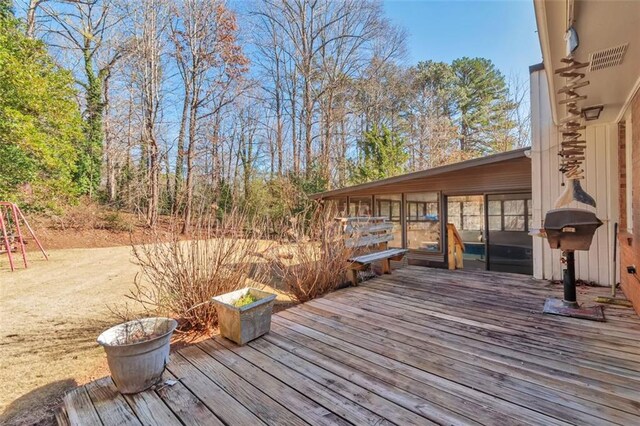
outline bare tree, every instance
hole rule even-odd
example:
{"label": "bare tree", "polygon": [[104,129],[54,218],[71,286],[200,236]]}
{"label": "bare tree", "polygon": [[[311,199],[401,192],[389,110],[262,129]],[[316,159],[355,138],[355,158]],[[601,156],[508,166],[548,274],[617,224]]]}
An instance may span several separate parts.
{"label": "bare tree", "polygon": [[35,10],[39,6],[51,20],[49,31],[55,39],[50,43],[52,47],[75,52],[79,56],[81,64],[78,70],[78,83],[84,90],[84,107],[86,142],[80,156],[79,173],[83,190],[92,196],[101,183],[101,169],[103,157],[104,133],[103,122],[106,103],[104,89],[105,81],[109,79],[112,68],[123,55],[123,49],[114,29],[118,26],[122,19],[114,14],[114,6],[112,0],[92,0],[30,3],[30,12],[33,5],[33,19],[35,19]]}
{"label": "bare tree", "polygon": [[[188,118],[183,117],[183,127],[188,129],[182,151],[179,144],[179,157],[177,161],[186,161],[186,180],[185,184],[183,233],[188,233],[191,225],[194,189],[196,149],[199,135],[198,125],[205,116],[202,110],[211,104],[214,95],[218,93],[219,88],[238,78],[245,71],[247,62],[236,42],[237,23],[234,16],[222,2],[202,0],[186,0],[173,7],[174,20],[172,30],[176,61],[185,89],[185,95],[188,99],[188,108],[182,108]],[[215,107],[213,112],[207,112],[206,117],[215,115]]]}
{"label": "bare tree", "polygon": [[531,124],[530,120],[531,116],[530,112],[529,95],[529,85],[528,81],[523,81],[518,74],[513,74],[508,78],[509,96],[515,107],[511,112],[511,119],[515,124],[515,143],[517,147],[525,147],[531,145]]}
{"label": "bare tree", "polygon": [[138,85],[140,93],[142,123],[141,142],[146,151],[147,169],[147,196],[146,217],[148,226],[155,227],[157,223],[160,197],[160,184],[161,150],[157,129],[161,108],[162,86],[162,55],[165,50],[166,32],[168,25],[168,15],[166,11],[166,5],[163,0],[142,0],[137,5],[137,9],[133,11],[135,34],[132,41],[135,45],[133,55]]}
{"label": "bare tree", "polygon": [[[260,64],[269,84],[265,85],[266,96],[272,99],[276,117],[276,152],[280,158],[284,131],[279,129],[283,113],[288,115],[293,170],[296,175],[304,163],[304,171],[309,178],[316,165],[323,178],[329,180],[335,162],[344,164],[344,157],[347,139],[344,125],[339,133],[335,126],[349,114],[350,87],[354,81],[362,77],[373,56],[377,56],[382,63],[393,60],[402,49],[404,35],[384,20],[380,3],[361,0],[349,0],[338,2],[323,0],[268,0],[259,4],[254,13],[260,41]],[[342,144],[344,149],[336,151],[334,147],[336,143]]]}
{"label": "bare tree", "polygon": [[48,0],[29,0],[27,5],[26,16],[26,33],[27,37],[31,38],[35,38],[37,19],[37,13],[39,6]]}

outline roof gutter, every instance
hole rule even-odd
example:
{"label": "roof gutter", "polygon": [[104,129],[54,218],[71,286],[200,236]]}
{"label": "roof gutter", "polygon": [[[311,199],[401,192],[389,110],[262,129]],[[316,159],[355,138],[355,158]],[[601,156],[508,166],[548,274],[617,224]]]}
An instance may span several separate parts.
{"label": "roof gutter", "polygon": [[555,125],[559,125],[554,85],[553,62],[551,56],[551,52],[549,40],[549,36],[546,11],[545,0],[534,0],[534,8],[536,19],[539,40],[542,53],[544,68],[546,75],[548,84],[549,96],[551,107],[551,115]]}

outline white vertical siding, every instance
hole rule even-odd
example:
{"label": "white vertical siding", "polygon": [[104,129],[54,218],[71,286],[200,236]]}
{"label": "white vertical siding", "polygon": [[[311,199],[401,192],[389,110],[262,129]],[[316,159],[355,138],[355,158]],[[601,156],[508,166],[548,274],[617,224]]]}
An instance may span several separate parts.
{"label": "white vertical siding", "polygon": [[[577,278],[602,285],[611,285],[616,269],[613,265],[613,227],[618,218],[617,151],[617,125],[613,123],[587,126],[585,133],[587,144],[585,167],[585,178],[582,183],[583,187],[596,201],[597,207],[594,211],[603,223],[594,236],[590,250],[577,252]],[[531,73],[532,169],[533,225],[541,228],[544,216],[548,210],[552,209],[555,201],[563,189],[562,184],[562,174],[558,171],[559,161],[558,155],[560,135],[551,118],[551,110],[545,73],[541,70]],[[559,250],[551,250],[544,239],[534,237],[534,277],[544,279],[562,279],[562,271]],[[587,206],[575,203],[572,207],[593,209]]]}

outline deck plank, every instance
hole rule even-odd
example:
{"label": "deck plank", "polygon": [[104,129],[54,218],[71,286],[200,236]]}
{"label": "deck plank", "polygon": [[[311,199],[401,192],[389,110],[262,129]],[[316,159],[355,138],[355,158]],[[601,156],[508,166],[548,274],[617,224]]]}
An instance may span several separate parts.
{"label": "deck plank", "polygon": [[249,346],[239,347],[220,337],[214,337],[214,341],[227,349],[232,351],[257,367],[271,374],[277,379],[285,383],[291,384],[295,383],[295,388],[304,394],[351,423],[386,426],[393,425],[389,421],[356,403],[319,383],[310,379],[296,371]]}
{"label": "deck plank", "polygon": [[[468,319],[477,319],[481,314],[486,323],[509,327],[520,323],[524,328],[517,328],[533,343],[537,342],[535,336],[540,336],[545,339],[539,342],[543,345],[529,345],[525,351],[521,345],[516,345],[513,350],[522,353],[535,353],[530,359],[545,366],[549,366],[548,361],[566,358],[587,368],[593,368],[595,373],[601,369],[608,371],[601,373],[610,379],[609,373],[619,372],[621,376],[619,382],[633,388],[638,385],[630,383],[640,379],[640,374],[637,370],[638,366],[633,362],[622,358],[625,354],[620,354],[616,357],[599,356],[596,363],[591,361],[590,352],[583,350],[573,342],[553,336],[551,332],[541,333],[537,326],[531,326],[535,317],[520,321],[491,313],[472,310],[468,309],[456,311],[456,317]],[[451,308],[433,297],[428,300],[421,300],[417,302],[408,290],[404,292],[390,290],[386,291],[377,289],[376,294],[357,294],[364,301],[382,302],[394,306],[412,306],[412,312],[424,313],[431,323],[439,320],[438,313],[451,313]],[[490,344],[509,348],[511,346],[503,343],[503,336],[494,334],[495,338]],[[444,338],[449,337],[450,331],[438,333]],[[454,322],[449,324],[453,328],[458,325]],[[550,339],[554,345],[548,349]],[[626,365],[628,368],[619,368]],[[460,335],[465,333],[461,330]],[[543,353],[546,349],[548,354]],[[509,330],[514,330],[513,326]],[[562,352],[557,350],[562,348]],[[610,364],[614,368],[609,368]],[[565,356],[569,354],[573,356]]]}
{"label": "deck plank", "polygon": [[250,383],[256,383],[263,384],[259,389],[273,399],[279,402],[285,407],[295,407],[295,412],[304,420],[312,424],[325,425],[348,425],[348,423],[325,408],[306,397],[296,390],[270,376],[266,373],[232,352],[213,340],[209,340],[201,343],[197,346],[246,381]]}
{"label": "deck plank", "polygon": [[182,383],[200,400],[221,420],[227,424],[244,424],[261,425],[265,423],[206,376],[179,353],[172,355],[171,361],[168,368],[171,373],[180,378]]}
{"label": "deck plank", "polygon": [[285,424],[295,426],[305,426],[307,423],[287,409],[278,402],[271,398],[262,391],[264,387],[269,385],[269,381],[262,386],[256,387],[216,360],[198,346],[190,346],[180,351],[182,355],[205,375],[236,400],[255,415],[268,424]]}
{"label": "deck plank", "polygon": [[[271,334],[286,340],[278,340],[282,343],[292,341],[303,346],[298,352],[304,354],[305,359],[313,360],[321,365],[327,365],[322,362],[330,358],[341,365],[348,366],[354,373],[351,380],[364,387],[376,388],[370,384],[375,382],[382,395],[402,406],[439,424],[478,424],[478,420],[468,411],[463,414],[451,410],[443,405],[445,398],[429,398],[430,387],[399,375],[393,373],[390,369],[385,369],[362,358],[345,356],[341,356],[338,351],[334,351],[330,346],[314,340],[302,334],[292,333],[285,327],[275,323]],[[445,401],[452,404],[457,400],[453,397]],[[483,411],[478,411],[478,417],[484,415]],[[431,401],[431,399],[439,399],[438,403]],[[376,380],[371,380],[374,376]]]}
{"label": "deck plank", "polygon": [[[453,293],[462,313],[468,310],[477,310],[490,305],[493,311],[507,318],[517,318],[536,316],[541,313],[540,302],[546,298],[542,295],[525,297],[515,292],[509,295],[502,296],[505,300],[497,300],[496,295],[487,295],[478,290],[453,288],[445,289],[433,289],[427,290],[409,283],[406,285],[387,280],[386,277],[370,284],[367,288],[376,289],[380,291],[398,292],[415,295],[420,299],[422,294],[430,300],[434,298],[441,300],[447,300],[450,304]],[[634,337],[637,333],[633,330],[624,333],[620,330],[626,330],[626,325],[620,325],[613,317],[604,328],[597,322],[586,324],[580,324],[580,320],[565,321],[561,318],[550,316],[540,316],[539,321],[540,326],[551,322],[556,329],[571,331],[571,324],[576,324],[581,328],[589,329],[594,335],[607,341],[626,344],[630,337]],[[521,310],[515,310],[509,304],[509,300],[513,300],[514,296],[518,296],[528,301],[520,304]],[[615,309],[606,309],[606,314],[610,314]],[[632,352],[637,352],[638,348],[632,345]],[[610,340],[611,336],[616,339]],[[487,313],[485,308],[483,313]]]}
{"label": "deck plank", "polygon": [[[423,358],[415,356],[416,352],[411,350],[405,355],[400,351],[407,351],[407,348],[396,349],[374,344],[363,340],[359,340],[357,335],[345,335],[343,342],[332,341],[333,345],[342,347],[357,356],[362,356],[367,353],[368,358],[388,367],[395,369],[402,374],[427,381],[422,372],[428,372],[441,377],[451,382],[460,384],[467,387],[478,390],[485,394],[494,395],[513,404],[513,411],[515,412],[522,407],[531,408],[547,415],[553,414],[566,421],[576,423],[583,423],[588,416],[577,413],[564,414],[565,409],[560,406],[551,398],[539,398],[531,404],[531,394],[538,392],[545,392],[545,389],[535,389],[528,392],[508,377],[496,374],[490,371],[480,371],[455,360],[436,356],[425,352],[420,352]],[[538,424],[559,424],[552,417],[543,421],[538,421]],[[351,347],[348,342],[360,344],[360,349]],[[384,358],[392,350],[394,354],[391,360]],[[524,412],[519,414],[523,416],[528,415]]]}
{"label": "deck plank", "polygon": [[[142,424],[124,398],[117,390],[111,378],[107,377],[90,383],[86,385],[86,389],[99,416],[102,423],[106,425],[142,425]],[[88,424],[83,417],[78,424]]]}
{"label": "deck plank", "polygon": [[[628,368],[640,371],[640,357],[635,353],[638,349],[632,339],[628,339],[622,347],[599,338],[600,333],[595,333],[590,329],[585,329],[581,322],[592,322],[588,321],[567,318],[568,322],[573,326],[570,332],[564,332],[565,328],[545,322],[551,316],[542,314],[540,309],[545,300],[541,298],[538,307],[538,311],[526,311],[514,316],[504,312],[489,301],[484,301],[476,295],[472,301],[459,298],[459,292],[456,292],[456,306],[455,313],[458,318],[463,318],[465,310],[474,313],[479,312],[473,317],[482,319],[476,324],[481,328],[492,329],[491,312],[495,312],[503,318],[502,322],[498,321],[503,330],[510,330],[513,336],[525,336],[530,343],[538,341],[545,344],[553,343],[563,345],[568,349],[578,349],[582,352],[595,353],[613,359],[616,365],[620,365],[620,361],[626,361]],[[426,297],[425,302],[438,301],[442,304],[446,299],[439,297],[435,292],[417,296]],[[413,294],[409,288],[395,290],[404,294]],[[356,289],[353,293],[345,294],[343,300],[355,297]],[[468,304],[475,303],[476,311],[471,311]],[[524,326],[518,324],[518,318],[524,322]],[[451,312],[451,307],[445,307],[445,311]],[[437,310],[434,310],[431,316],[437,316]],[[394,290],[388,289],[381,292],[388,292]],[[443,318],[441,314],[437,321]],[[464,322],[460,319],[456,322]],[[334,296],[330,295],[327,300]]]}
{"label": "deck plank", "polygon": [[[275,314],[270,334],[240,347],[218,336],[173,353],[164,377],[178,379],[176,385],[122,397],[107,377],[66,394],[59,421],[64,424],[268,424],[364,424],[375,425],[482,424],[493,425],[640,424],[640,319],[629,308],[606,307],[607,322],[601,323],[541,314],[544,298],[562,296],[562,286],[520,275],[472,270],[451,271],[411,266]],[[579,300],[589,302],[597,296],[608,295],[609,289],[580,287]]]}
{"label": "deck plank", "polygon": [[[525,405],[499,398],[492,394],[482,391],[482,387],[460,383],[437,368],[433,368],[427,371],[399,361],[394,356],[385,357],[362,346],[351,345],[358,342],[361,337],[380,344],[393,353],[405,349],[395,340],[387,337],[370,331],[358,324],[358,328],[342,325],[343,329],[349,327],[349,332],[342,335],[347,341],[340,343],[339,347],[351,354],[358,356],[365,356],[371,361],[410,378],[436,388],[446,396],[452,394],[458,396],[458,400],[467,400],[462,403],[472,405],[480,401],[486,405],[484,409],[491,409],[503,417],[518,419],[518,424],[529,423],[562,424],[564,423],[530,409]],[[306,311],[295,311],[295,316],[306,317],[313,321],[313,328],[331,334],[330,329],[337,326],[324,318],[309,315]],[[307,325],[311,325],[297,317],[296,322]],[[451,403],[455,403],[456,398],[452,398]],[[376,326],[372,326],[371,330],[375,330]],[[478,416],[482,416],[482,412],[478,412]]]}
{"label": "deck plank", "polygon": [[181,383],[179,379],[166,370],[163,376],[165,380],[171,379],[179,381],[172,386],[167,386],[161,387],[154,392],[161,398],[178,418],[186,425],[194,425],[203,424],[214,426],[222,426],[224,425],[206,405],[201,401],[188,389]]}
{"label": "deck plank", "polygon": [[299,356],[297,348],[280,339],[274,338],[270,334],[249,344],[250,346],[302,373],[311,380],[318,381],[327,387],[339,393],[344,397],[357,403],[396,424],[420,424],[429,425],[434,423],[401,406],[394,403],[365,387],[359,386],[351,382],[353,374],[347,379],[321,367]]}
{"label": "deck plank", "polygon": [[433,300],[418,302],[404,298],[404,295],[388,295],[381,292],[375,295],[358,295],[361,300],[355,302],[374,305],[397,306],[412,306],[412,313],[423,321],[428,320],[430,326],[442,332],[463,335],[473,338],[474,335],[488,336],[494,343],[511,341],[530,348],[550,348],[554,351],[574,355],[587,360],[594,359],[603,370],[610,366],[612,371],[619,370],[627,377],[640,376],[639,367],[634,360],[635,356],[612,348],[596,348],[592,345],[577,338],[573,342],[570,337],[559,331],[555,336],[553,330],[542,331],[537,329],[536,315],[528,319],[529,324],[523,323],[519,325],[509,318],[500,319],[489,318],[481,324],[473,324],[468,321],[476,321],[479,315],[475,312],[456,312],[455,317],[450,316],[450,310],[441,303]]}
{"label": "deck plank", "polygon": [[[417,370],[404,369],[391,358],[385,358],[358,348],[347,342],[330,341],[335,345],[325,343],[322,335],[318,340],[308,336],[320,337],[317,333],[313,332],[309,323],[305,324],[308,328],[303,330],[294,323],[278,320],[280,325],[274,327],[275,333],[282,336],[303,344],[310,349],[328,356],[340,363],[350,366],[355,370],[374,375],[382,379],[391,385],[409,392],[422,398],[431,404],[433,420],[442,423],[451,422],[455,424],[460,423],[460,418],[456,418],[448,412],[450,410],[466,417],[465,422],[475,421],[485,424],[509,424],[520,423],[529,416],[521,416],[514,412],[519,407],[500,403],[489,396],[476,392],[473,398],[463,398],[463,387],[458,386],[437,376]],[[478,401],[489,399],[495,403],[490,407]],[[536,416],[531,416],[540,421],[543,416]],[[550,425],[553,419],[545,419]],[[315,318],[314,325],[318,324]],[[348,346],[350,350],[344,350]]]}
{"label": "deck plank", "polygon": [[123,395],[138,418],[144,425],[173,426],[178,426],[183,425],[171,410],[155,392],[141,392],[141,393],[129,395]]}
{"label": "deck plank", "polygon": [[65,417],[69,424],[73,426],[77,426],[84,423],[97,424],[102,424],[102,423],[85,387],[79,387],[66,394],[64,398],[64,413],[60,413],[62,417],[57,421],[61,424]]}
{"label": "deck plank", "polygon": [[[515,316],[527,313],[535,313],[540,312],[540,300],[553,295],[553,292],[525,292],[515,289],[509,291],[505,289],[506,285],[500,288],[499,292],[493,291],[480,284],[469,281],[464,283],[449,279],[439,281],[446,285],[439,288],[430,287],[426,289],[417,282],[398,281],[394,276],[384,276],[377,280],[374,284],[395,286],[425,292],[429,294],[438,295],[463,301],[465,305],[475,306],[486,303],[510,316]],[[606,341],[609,336],[622,337],[622,343],[627,344],[623,340],[635,337],[640,339],[640,330],[635,329],[627,324],[621,325],[614,320],[608,323],[590,321],[586,323],[579,319],[554,316],[545,316],[540,318],[541,324],[552,323],[557,327],[568,328],[570,324],[577,325],[581,328],[588,329]],[[519,299],[519,307],[529,309],[514,309],[511,303],[515,296]],[[615,309],[607,309],[605,313],[620,312]],[[587,304],[593,304],[593,302],[587,299]],[[633,349],[637,352],[638,348],[634,346]],[[606,334],[601,331],[606,330]]]}

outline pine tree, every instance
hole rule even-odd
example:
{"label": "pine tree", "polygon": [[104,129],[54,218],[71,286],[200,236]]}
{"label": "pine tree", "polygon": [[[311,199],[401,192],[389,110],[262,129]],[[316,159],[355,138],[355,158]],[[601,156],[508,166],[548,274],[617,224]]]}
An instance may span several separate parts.
{"label": "pine tree", "polygon": [[399,135],[383,125],[380,129],[375,125],[372,130],[364,132],[362,139],[357,143],[361,153],[360,162],[354,168],[352,177],[353,183],[362,183],[394,176],[400,174],[405,170],[405,166],[408,156],[405,146],[405,141]]}
{"label": "pine tree", "polygon": [[489,59],[481,58],[472,58],[464,57],[453,61],[451,67],[456,79],[453,96],[456,110],[454,120],[458,126],[458,138],[461,150],[479,155],[494,151],[499,147],[501,151],[513,146],[514,141],[510,134],[516,124],[510,119],[511,111],[518,106],[509,100],[508,88],[504,77]]}

